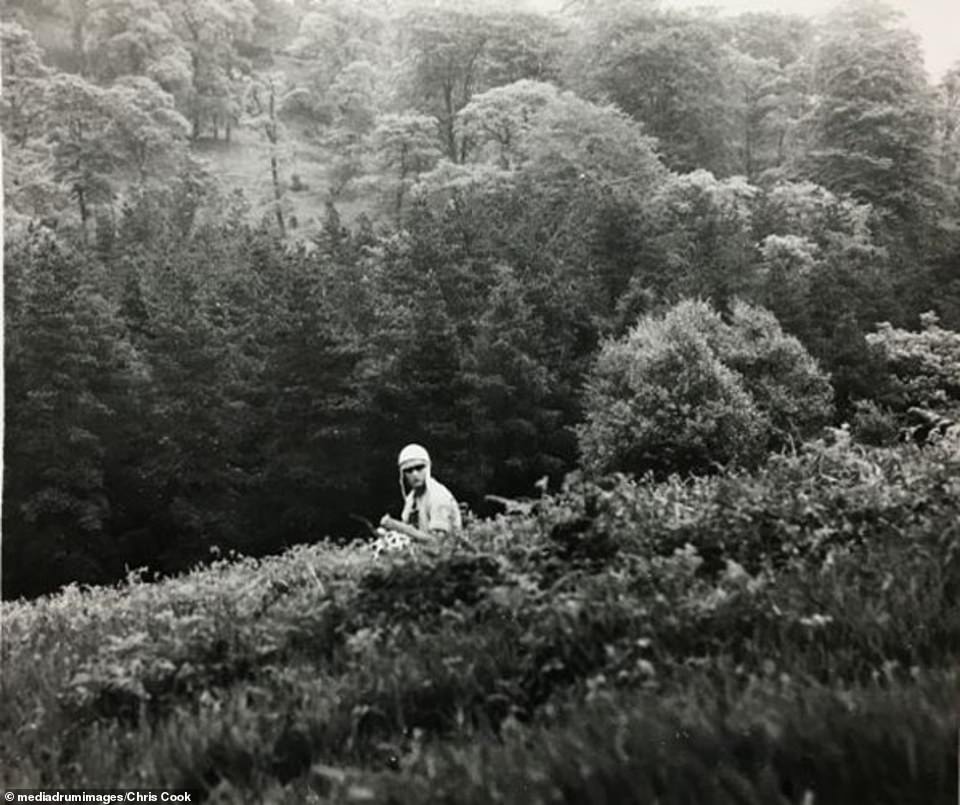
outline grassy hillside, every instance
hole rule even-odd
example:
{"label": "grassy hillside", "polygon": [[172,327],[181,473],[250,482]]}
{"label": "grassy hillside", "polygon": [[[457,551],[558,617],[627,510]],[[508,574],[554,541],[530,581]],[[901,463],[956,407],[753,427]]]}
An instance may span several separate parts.
{"label": "grassy hillside", "polygon": [[[220,182],[224,191],[242,190],[251,206],[251,216],[254,224],[267,215],[272,223],[273,197],[269,147],[262,135],[250,128],[239,128],[231,132],[231,141],[204,139],[192,145],[193,153],[207,162],[211,172]],[[292,125],[287,157],[281,162],[281,176],[289,209],[287,215],[289,238],[296,240],[307,240],[320,229],[323,219],[327,200],[331,198],[326,166],[331,157],[330,152],[304,134],[301,126]],[[349,223],[362,213],[374,214],[374,201],[359,183],[356,188],[351,187],[333,200],[343,221]],[[303,187],[299,190],[293,189],[293,175],[298,176]],[[296,218],[291,223],[290,212]]]}
{"label": "grassy hillside", "polygon": [[180,786],[202,789],[212,802],[726,803],[948,803],[956,797],[956,701],[960,645],[960,459],[954,447],[868,451],[842,442],[810,445],[800,455],[775,457],[757,473],[658,484],[614,478],[597,485],[572,477],[561,494],[541,500],[531,513],[468,523],[467,542],[378,558],[366,547],[301,546],[269,560],[223,559],[182,577],[152,584],[135,579],[116,589],[68,589],[51,598],[3,605],[4,710],[0,718],[3,787],[103,785]]}

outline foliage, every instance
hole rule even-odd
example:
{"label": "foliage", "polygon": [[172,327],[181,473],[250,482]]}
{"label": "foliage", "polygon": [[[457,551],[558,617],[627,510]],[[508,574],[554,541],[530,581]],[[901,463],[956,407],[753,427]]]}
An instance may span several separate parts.
{"label": "foliage", "polygon": [[856,6],[835,13],[827,23],[825,34],[815,53],[814,84],[819,100],[812,113],[813,140],[809,157],[811,178],[829,189],[845,192],[887,214],[900,226],[912,229],[915,237],[927,226],[935,198],[931,185],[933,173],[933,115],[916,36],[898,26],[889,8],[877,4]]}
{"label": "foliage", "polygon": [[251,0],[171,0],[164,9],[182,49],[190,57],[187,66],[189,81],[181,96],[184,114],[191,123],[191,138],[195,140],[202,136],[205,126],[213,126],[214,133],[222,123],[229,128],[234,98],[236,74],[244,64],[238,46],[249,37],[256,12]]}
{"label": "foliage", "polygon": [[645,125],[646,133],[658,139],[668,167],[684,173],[698,167],[726,176],[732,163],[727,134],[730,122],[732,59],[724,43],[724,34],[716,19],[703,15],[679,13],[642,6],[630,9],[620,6],[584,14],[585,35],[578,45],[582,55],[574,61],[569,81],[589,98],[605,97]]}
{"label": "foliage", "polygon": [[719,801],[797,799],[810,790],[829,803],[864,795],[877,802],[945,802],[953,795],[955,666],[960,645],[957,456],[954,447],[864,449],[839,437],[771,458],[755,472],[689,480],[569,479],[561,493],[538,500],[537,511],[470,523],[467,544],[439,544],[429,552],[376,558],[363,546],[301,545],[271,559],[221,559],[176,578],[148,584],[135,573],[118,588],[68,588],[55,596],[3,604],[5,683],[12,695],[0,723],[8,755],[1,782],[68,786],[92,777],[156,786],[201,788],[213,800],[287,801],[315,795],[374,801],[555,801],[558,790],[577,801],[599,800],[601,791],[657,791],[665,801],[683,801],[706,792]]}
{"label": "foliage", "polygon": [[765,450],[810,432],[828,419],[832,392],[825,376],[796,339],[784,335],[772,314],[736,301],[726,321],[705,303],[684,301],[661,316],[644,316],[623,340],[606,342],[592,371],[586,392],[586,422],[578,431],[585,466],[595,472],[693,471],[708,469],[712,463],[751,463]]}
{"label": "foliage", "polygon": [[662,184],[651,204],[650,224],[656,249],[662,256],[662,292],[669,299],[701,294],[722,306],[734,295],[741,294],[752,286],[751,268],[755,258],[752,221],[759,190],[739,177],[720,181],[707,171],[696,171],[688,174],[675,175]]}
{"label": "foliage", "polygon": [[247,86],[245,100],[246,123],[257,130],[269,145],[270,195],[268,206],[272,211],[281,235],[285,237],[287,227],[285,213],[285,186],[281,179],[281,172],[288,168],[291,160],[289,134],[282,118],[293,103],[306,92],[301,88],[290,86],[282,74],[272,72],[256,75]]}
{"label": "foliage", "polygon": [[947,72],[938,86],[937,123],[937,139],[940,149],[940,173],[943,179],[949,186],[960,168],[960,64],[956,64]]}
{"label": "foliage", "polygon": [[5,479],[3,516],[4,586],[8,594],[37,594],[50,584],[57,586],[78,578],[91,583],[104,577],[104,565],[117,572],[107,533],[110,505],[103,471],[104,457],[111,445],[114,419],[131,416],[128,397],[143,382],[143,365],[123,331],[116,307],[95,290],[91,266],[79,253],[59,246],[49,237],[37,232],[30,240],[8,249],[5,256],[6,305],[5,330],[6,393],[5,397],[6,459],[18,468]]}
{"label": "foliage", "polygon": [[116,166],[133,169],[141,183],[177,167],[181,154],[181,148],[188,132],[188,123],[174,108],[174,99],[149,78],[129,77],[117,81],[113,84],[111,103],[114,110],[109,125],[102,135],[114,147],[113,154]]}
{"label": "foliage", "polygon": [[896,416],[893,411],[880,406],[872,400],[857,400],[854,406],[854,413],[850,428],[851,434],[856,441],[869,445],[880,446],[893,444],[899,436],[900,427]]}
{"label": "foliage", "polygon": [[21,146],[38,133],[38,124],[44,117],[44,91],[45,81],[51,72],[49,67],[44,64],[42,54],[30,32],[19,24],[5,22],[0,28],[2,39],[2,66],[4,78],[4,89],[2,103],[5,136],[15,145]]}
{"label": "foliage", "polygon": [[349,73],[351,64],[361,62],[376,63],[379,59],[389,11],[385,3],[338,2],[334,1],[312,3],[311,8],[299,16],[296,33],[288,40],[289,51],[310,63],[310,82],[321,96],[344,79],[344,74]]}
{"label": "foliage", "polygon": [[748,463],[758,455],[767,423],[732,371],[725,367],[698,326],[710,314],[705,306],[684,305],[662,319],[643,319],[622,341],[608,342],[602,349],[586,389],[586,423],[578,432],[584,463],[592,472],[619,471],[642,473],[650,469],[667,470],[705,470],[710,461]]}
{"label": "foliage", "polygon": [[533,479],[562,473],[568,460],[556,443],[558,427],[565,415],[554,394],[558,384],[538,350],[545,339],[543,319],[525,297],[525,290],[516,273],[505,266],[500,266],[498,276],[484,311],[477,322],[474,335],[467,347],[461,369],[468,385],[467,406],[471,412],[471,430],[479,450],[474,460],[474,472],[491,489],[524,489]]}
{"label": "foliage", "polygon": [[407,42],[405,60],[406,75],[401,91],[410,106],[436,119],[444,156],[453,162],[462,162],[471,145],[468,139],[458,140],[455,129],[456,116],[471,100],[474,93],[525,79],[542,80],[551,78],[555,72],[553,62],[557,55],[557,29],[537,14],[491,10],[485,13],[463,10],[420,7],[410,10],[400,20]]}
{"label": "foliage", "polygon": [[888,388],[878,396],[896,411],[903,412],[912,406],[939,409],[954,407],[960,395],[960,333],[940,327],[936,314],[929,312],[921,316],[922,331],[916,332],[892,327],[889,323],[880,324],[877,331],[866,336],[867,343],[880,353],[888,376]]}
{"label": "foliage", "polygon": [[[770,310],[832,376],[838,419],[879,440],[886,416],[901,416],[883,358],[864,338],[882,320],[904,329],[930,308],[957,329],[956,91],[951,71],[933,89],[919,71],[915,43],[896,19],[875,11],[845,11],[828,26],[781,14],[723,16],[704,10],[672,13],[649,3],[577,2],[558,14],[329,0],[298,5],[269,0],[9,0],[3,25],[5,237],[15,258],[43,229],[83,276],[65,309],[99,310],[105,351],[136,356],[93,429],[98,444],[77,460],[97,483],[73,488],[70,468],[57,467],[50,493],[71,500],[97,488],[100,536],[91,540],[80,518],[64,518],[59,539],[90,559],[82,578],[117,579],[126,563],[168,572],[188,567],[214,543],[260,554],[328,533],[352,535],[351,512],[375,518],[396,496],[392,453],[414,431],[430,442],[456,495],[483,511],[485,494],[526,496],[545,475],[554,486],[576,464],[576,426],[583,424],[583,385],[600,343],[685,297],[704,298],[728,315],[734,297]],[[17,360],[38,369],[56,366],[47,344],[85,355],[85,330],[13,314],[6,333],[26,346]],[[50,588],[71,574],[17,560],[7,595]],[[39,252],[10,298],[48,294],[32,285],[66,270],[50,252]],[[21,538],[61,569],[70,562],[30,525]],[[104,367],[91,360],[69,374],[76,388],[99,388]],[[42,418],[23,416],[17,444],[47,444]],[[40,478],[49,449],[21,452],[23,478]],[[10,512],[21,511],[32,491],[13,482],[5,493]],[[9,395],[24,400],[32,390],[15,371]],[[905,165],[867,176],[872,159]],[[779,383],[752,394],[794,397]]]}
{"label": "foliage", "polygon": [[522,80],[503,86],[494,88],[476,96],[458,114],[458,124],[464,141],[469,142],[473,154],[483,157],[492,149],[493,157],[502,169],[508,170],[519,165],[525,156],[523,149],[525,141],[541,110],[546,106],[557,101],[558,93],[555,85],[527,80]]}
{"label": "foliage", "polygon": [[[3,787],[193,786],[213,801],[551,802],[564,801],[946,802],[955,795],[955,697],[960,636],[956,441],[866,449],[854,441],[889,445],[911,405],[952,406],[956,396],[958,281],[956,70],[928,87],[913,38],[877,9],[847,8],[825,25],[777,14],[728,16],[613,0],[577,0],[558,15],[349,0],[8,0],[2,27],[5,226],[5,438],[3,584],[3,609]],[[466,515],[466,539],[384,551],[391,540],[350,544],[358,522],[398,505],[395,450],[412,439],[429,444],[438,474],[473,511],[507,510],[492,520]],[[655,474],[638,478],[577,472],[577,429],[595,464]],[[818,365],[830,372],[841,427],[802,443],[830,414],[830,389]],[[259,201],[268,165],[270,224]]]}
{"label": "foliage", "polygon": [[385,205],[398,219],[403,211],[410,188],[417,177],[432,168],[440,156],[440,152],[436,137],[436,124],[430,117],[422,115],[385,115],[379,119],[371,137],[378,164],[385,179],[384,186]]}
{"label": "foliage", "polygon": [[[41,61],[35,44],[22,27],[4,24],[6,70],[13,74],[10,93],[5,92],[5,114],[12,124],[8,134],[15,156],[11,180],[6,180],[11,192],[11,211],[49,223],[64,218],[64,207],[75,202],[82,230],[86,232],[100,209],[109,208],[124,186],[144,184],[175,169],[182,161],[188,122],[174,109],[174,99],[149,78],[129,75],[104,88],[77,75],[53,72]],[[12,215],[13,219],[20,223],[20,215]],[[9,232],[23,227],[10,226]]]}
{"label": "foliage", "polygon": [[731,58],[734,68],[733,79],[736,119],[740,133],[732,138],[737,144],[739,169],[752,183],[765,175],[780,173],[797,149],[802,138],[799,124],[806,110],[808,81],[805,57],[813,38],[813,25],[803,17],[759,12],[741,14],[731,22],[730,40],[735,52]]}
{"label": "foliage", "polygon": [[341,324],[348,311],[338,309],[339,302],[313,262],[300,255],[295,259],[261,264],[262,282],[271,284],[270,302],[256,309],[271,331],[262,354],[258,382],[278,392],[255,395],[255,427],[248,437],[256,458],[255,483],[264,494],[254,495],[243,508],[259,532],[287,542],[300,541],[304,534],[321,535],[329,526],[334,512],[340,516],[362,494],[359,489],[368,479],[371,471],[356,446],[365,442],[364,418],[369,404],[362,379],[364,351],[356,335]]}
{"label": "foliage", "polygon": [[140,0],[134,4],[120,0],[96,0],[89,4],[88,16],[84,24],[84,59],[88,72],[104,83],[126,76],[150,77],[168,92],[180,95],[187,90],[191,79],[191,56],[173,24],[175,18],[168,15],[163,3],[156,0]]}

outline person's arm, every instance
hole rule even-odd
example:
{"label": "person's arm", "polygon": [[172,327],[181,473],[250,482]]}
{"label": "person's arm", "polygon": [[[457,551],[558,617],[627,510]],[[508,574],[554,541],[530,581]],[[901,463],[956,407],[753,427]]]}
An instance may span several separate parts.
{"label": "person's arm", "polygon": [[[384,515],[381,519],[380,524],[382,527],[402,533],[414,540],[425,542],[432,542],[431,536],[413,526],[396,519],[388,515]],[[431,532],[435,534],[438,532]]]}

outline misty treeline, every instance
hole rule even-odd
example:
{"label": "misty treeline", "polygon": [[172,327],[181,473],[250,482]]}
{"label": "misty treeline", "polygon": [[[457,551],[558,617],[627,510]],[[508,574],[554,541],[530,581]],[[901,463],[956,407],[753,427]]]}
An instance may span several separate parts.
{"label": "misty treeline", "polygon": [[[834,420],[845,421],[867,404],[875,416],[900,413],[868,336],[881,321],[912,330],[932,310],[943,328],[960,330],[960,64],[933,85],[925,74],[917,38],[882,4],[846,4],[821,21],[786,15],[670,11],[652,2],[576,1],[556,15],[456,6],[326,0],[8,0],[2,29],[6,312],[6,424],[3,523],[3,596],[35,595],[70,581],[109,582],[135,566],[175,572],[221,549],[259,554],[323,536],[354,536],[353,512],[372,518],[398,503],[395,451],[409,440],[429,445],[444,483],[481,512],[484,494],[529,495],[544,474],[555,483],[581,462],[576,433],[584,421],[585,384],[602,345],[687,299],[706,299],[724,320],[741,300],[770,311],[830,376]],[[197,155],[204,142],[228,143],[239,131],[256,132],[263,144],[263,197],[229,190]],[[305,142],[326,150],[327,192],[311,234],[300,235],[288,200],[297,187],[293,154]],[[680,453],[650,458],[656,472],[693,470]],[[347,224],[337,207],[346,200],[364,209]]]}

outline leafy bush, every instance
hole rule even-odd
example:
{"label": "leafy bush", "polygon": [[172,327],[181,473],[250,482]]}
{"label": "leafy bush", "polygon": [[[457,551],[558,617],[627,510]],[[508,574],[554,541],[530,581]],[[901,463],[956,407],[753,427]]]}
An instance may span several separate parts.
{"label": "leafy bush", "polygon": [[879,449],[857,446],[842,429],[829,439],[769,458],[758,470],[662,481],[571,475],[560,492],[540,498],[529,510],[469,524],[467,542],[380,557],[361,547],[301,546],[272,559],[226,561],[151,585],[135,579],[116,589],[69,589],[57,596],[3,605],[2,661],[10,705],[0,715],[0,739],[7,748],[0,784],[72,785],[95,778],[120,784],[202,788],[213,801],[298,802],[317,795],[334,801],[421,802],[609,801],[627,780],[667,801],[800,801],[810,790],[821,801],[917,802],[946,802],[955,731],[948,702],[955,694],[960,644],[960,457],[946,444]]}
{"label": "leafy bush", "polygon": [[662,316],[644,316],[625,338],[604,344],[594,366],[585,393],[586,422],[579,430],[580,448],[587,467],[594,472],[703,471],[718,463],[751,465],[767,451],[815,429],[829,417],[831,392],[828,380],[797,340],[783,333],[772,314],[737,301],[727,322],[705,302],[684,301]]}
{"label": "leafy bush", "polygon": [[865,444],[879,446],[892,444],[897,440],[899,433],[899,423],[895,413],[871,400],[857,400],[854,404],[854,413],[851,424],[851,432],[856,440]]}
{"label": "leafy bush", "polygon": [[876,332],[866,336],[867,342],[884,357],[889,376],[889,384],[883,395],[888,406],[902,413],[912,406],[940,409],[960,404],[960,333],[939,327],[937,315],[931,312],[920,316],[923,328],[919,333],[892,327],[889,323],[880,324]]}

